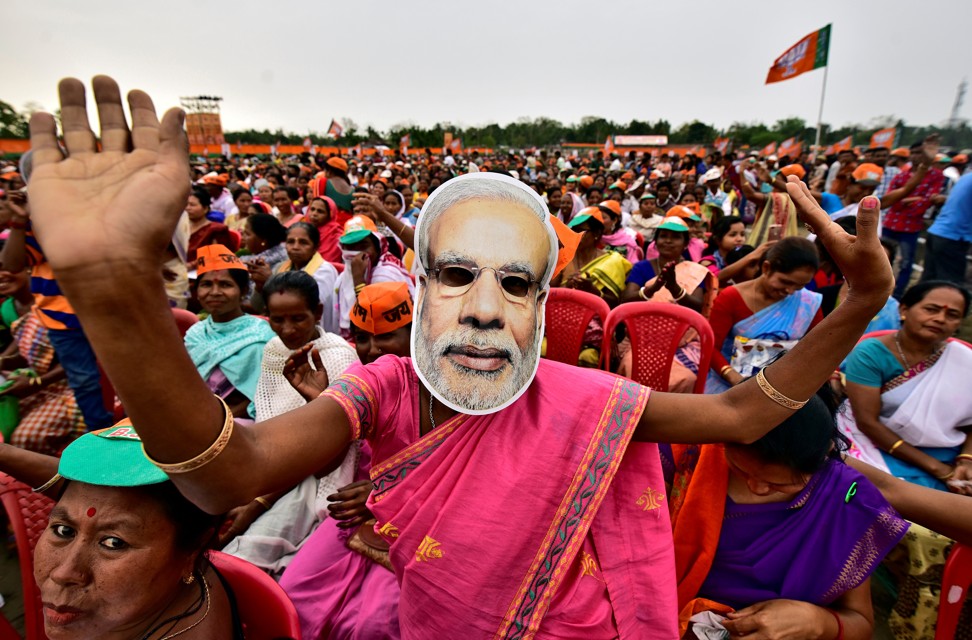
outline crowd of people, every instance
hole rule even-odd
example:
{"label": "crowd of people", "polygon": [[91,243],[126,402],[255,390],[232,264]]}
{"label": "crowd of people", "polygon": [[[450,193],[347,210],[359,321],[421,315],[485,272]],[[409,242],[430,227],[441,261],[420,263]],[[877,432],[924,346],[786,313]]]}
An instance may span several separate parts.
{"label": "crowd of people", "polygon": [[[63,150],[45,113],[34,117],[31,155],[0,173],[2,337],[0,400],[18,408],[1,426],[0,469],[57,500],[33,560],[50,638],[243,638],[232,590],[203,552],[215,548],[245,559],[277,579],[296,607],[304,638],[534,637],[539,638],[871,638],[875,627],[871,575],[898,599],[887,622],[898,638],[932,638],[935,622],[936,584],[921,581],[929,597],[905,598],[916,582],[907,553],[947,537],[972,545],[972,405],[962,375],[972,369],[972,347],[957,338],[971,305],[966,272],[972,233],[972,178],[966,153],[942,149],[934,136],[903,148],[778,157],[748,151],[577,153],[560,150],[189,158],[175,110],[158,121],[147,95],[135,91],[130,134],[113,80],[95,79],[104,148],[95,150],[78,81],[62,81]],[[555,289],[575,289],[614,307],[645,302],[682,306],[711,326],[716,348],[705,371],[699,335],[686,333],[675,349],[667,388],[652,392],[629,379],[643,357],[622,326],[606,337],[603,317],[590,320],[575,364],[545,360],[543,304]],[[89,171],[75,180],[71,163],[85,163]]]}

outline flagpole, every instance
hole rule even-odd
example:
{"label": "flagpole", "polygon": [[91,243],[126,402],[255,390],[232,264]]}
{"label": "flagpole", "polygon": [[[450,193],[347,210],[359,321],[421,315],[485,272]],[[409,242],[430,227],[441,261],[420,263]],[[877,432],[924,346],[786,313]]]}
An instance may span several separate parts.
{"label": "flagpole", "polygon": [[825,68],[822,85],[820,105],[818,113],[818,118],[815,143],[815,154],[820,152],[822,128],[822,115],[823,111],[826,87],[828,70],[829,70],[829,61],[824,67]]}

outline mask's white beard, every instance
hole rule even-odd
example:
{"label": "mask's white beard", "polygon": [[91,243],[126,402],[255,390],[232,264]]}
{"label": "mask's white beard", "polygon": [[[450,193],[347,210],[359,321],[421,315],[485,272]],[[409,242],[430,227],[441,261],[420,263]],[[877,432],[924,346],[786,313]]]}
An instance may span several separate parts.
{"label": "mask's white beard", "polygon": [[[474,411],[484,411],[500,406],[515,395],[532,377],[539,355],[539,344],[535,327],[527,347],[522,352],[513,337],[498,330],[479,330],[466,325],[461,325],[430,342],[425,326],[422,310],[417,309],[418,320],[414,327],[416,332],[415,351],[412,355],[420,371],[434,390],[452,404]],[[450,346],[470,345],[481,349],[492,348],[504,350],[510,354],[509,373],[505,367],[497,371],[478,371],[458,368],[442,356]],[[505,381],[497,381],[503,374],[507,374]],[[534,310],[533,326],[536,327],[536,314]]]}

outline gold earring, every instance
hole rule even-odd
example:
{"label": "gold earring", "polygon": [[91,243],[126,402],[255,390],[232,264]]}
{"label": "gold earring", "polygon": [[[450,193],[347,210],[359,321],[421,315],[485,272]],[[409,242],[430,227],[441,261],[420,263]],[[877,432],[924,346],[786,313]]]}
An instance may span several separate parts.
{"label": "gold earring", "polygon": [[195,580],[194,574],[191,574],[187,576],[182,578],[182,582],[187,585],[191,585]]}

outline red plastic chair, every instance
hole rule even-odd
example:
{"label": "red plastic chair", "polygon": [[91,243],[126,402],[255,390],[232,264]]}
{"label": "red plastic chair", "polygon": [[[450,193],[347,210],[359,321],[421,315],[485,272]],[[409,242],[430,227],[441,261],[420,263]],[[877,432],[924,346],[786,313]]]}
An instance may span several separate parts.
{"label": "red plastic chair", "polygon": [[216,551],[209,551],[210,561],[231,586],[235,597],[247,640],[301,640],[301,633],[298,616],[295,607],[281,587],[263,571],[245,560]]}
{"label": "red plastic chair", "polygon": [[648,302],[624,303],[612,310],[605,323],[601,365],[603,370],[609,370],[610,358],[613,349],[615,328],[622,323],[626,325],[632,349],[632,380],[658,391],[667,391],[672,366],[676,351],[685,333],[693,328],[698,335],[701,349],[699,370],[693,392],[697,394],[704,393],[706,379],[714,349],[714,337],[711,327],[704,317],[696,312],[675,304]]}
{"label": "red plastic chair", "polygon": [[972,547],[967,546],[960,543],[955,543],[947,559],[943,574],[935,636],[935,640],[951,640],[955,637],[962,608],[968,598],[969,590],[972,585]]}
{"label": "red plastic chair", "polygon": [[189,311],[178,308],[171,308],[172,313],[181,336],[184,337],[188,329],[197,322],[199,321],[198,316]]}
{"label": "red plastic chair", "polygon": [[545,327],[547,342],[545,358],[577,366],[585,331],[594,316],[599,316],[604,323],[610,312],[610,308],[602,298],[593,294],[566,288],[553,288],[549,291],[545,306]]}
{"label": "red plastic chair", "polygon": [[[34,493],[30,487],[19,482],[6,474],[0,473],[0,499],[11,523],[18,551],[24,607],[24,626],[27,640],[45,640],[43,611],[39,591],[34,580],[33,571],[33,559],[34,549],[41,534],[47,527],[49,514],[55,502],[42,494]],[[19,636],[0,614],[0,640],[21,640]]]}

